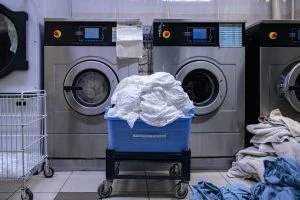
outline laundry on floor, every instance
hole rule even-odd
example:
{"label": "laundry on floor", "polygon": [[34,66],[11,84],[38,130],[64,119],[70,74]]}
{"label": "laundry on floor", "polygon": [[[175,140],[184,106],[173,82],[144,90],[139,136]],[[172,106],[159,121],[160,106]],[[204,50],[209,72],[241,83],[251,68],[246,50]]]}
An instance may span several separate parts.
{"label": "laundry on floor", "polygon": [[259,118],[260,123],[256,124],[248,125],[247,130],[254,135],[250,141],[254,145],[240,151],[236,155],[236,161],[232,163],[232,167],[228,171],[228,176],[231,177],[248,178],[252,178],[264,182],[264,160],[268,160],[272,161],[278,156],[287,157],[300,162],[300,149],[299,136],[300,124],[297,122],[281,115],[280,111],[277,109],[272,111],[269,117],[263,117]]}
{"label": "laundry on floor", "polygon": [[193,103],[188,96],[183,90],[181,86],[181,82],[176,80],[171,74],[164,72],[159,72],[148,76],[140,76],[136,75],[123,79],[118,85],[111,99],[111,104],[115,105],[114,107],[109,109],[108,114],[126,120],[131,128],[134,126],[135,121],[139,118],[149,125],[160,127],[164,126],[189,113],[194,107]]}
{"label": "laundry on floor", "polygon": [[192,191],[193,193],[191,199],[194,200],[261,200],[280,200],[284,199],[289,200],[295,200],[300,199],[300,164],[293,160],[288,158],[278,157],[272,161],[266,160],[263,161],[265,170],[263,175],[265,182],[260,182],[256,184],[249,188],[241,184],[231,185],[227,185],[220,188],[210,183],[204,182],[200,182],[196,185],[192,186]]}

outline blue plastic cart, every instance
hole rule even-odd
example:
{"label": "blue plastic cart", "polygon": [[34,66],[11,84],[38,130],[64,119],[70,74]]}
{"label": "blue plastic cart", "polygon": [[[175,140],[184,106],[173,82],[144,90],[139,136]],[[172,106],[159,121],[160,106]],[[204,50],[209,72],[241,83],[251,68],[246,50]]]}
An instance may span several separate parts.
{"label": "blue plastic cart", "polygon": [[[126,121],[109,115],[106,112],[105,116],[108,126],[108,131],[109,145],[106,151],[106,179],[98,188],[98,193],[101,198],[106,198],[110,196],[112,192],[112,184],[114,179],[150,179],[179,180],[179,183],[174,186],[174,194],[176,198],[183,199],[188,195],[188,184],[190,180],[190,172],[191,152],[189,147],[191,122],[194,115],[193,110],[186,116],[182,117],[171,123],[163,127],[156,127],[148,125],[141,120],[137,120],[133,128],[130,128]],[[119,166],[122,161],[150,161],[171,163],[171,165],[168,176],[157,175],[153,176],[145,175],[119,175]]]}

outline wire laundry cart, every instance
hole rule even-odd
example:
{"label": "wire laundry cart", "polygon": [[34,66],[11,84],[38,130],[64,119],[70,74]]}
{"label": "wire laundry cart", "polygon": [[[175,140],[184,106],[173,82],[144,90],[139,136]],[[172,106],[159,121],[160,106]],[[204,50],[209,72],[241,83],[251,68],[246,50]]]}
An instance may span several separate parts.
{"label": "wire laundry cart", "polygon": [[[182,199],[186,197],[188,193],[188,184],[190,180],[190,172],[191,152],[189,148],[190,132],[192,118],[194,115],[194,110],[191,110],[189,114],[176,120],[173,122],[163,127],[154,127],[149,125],[138,119],[135,123],[133,128],[130,128],[126,121],[109,115],[106,113],[104,117],[106,119],[108,127],[108,139],[109,145],[106,151],[106,180],[103,181],[98,188],[98,194],[102,199],[110,196],[112,192],[113,179],[148,179],[171,180],[181,180],[174,186],[174,196],[179,199]],[[123,175],[119,174],[120,163],[124,161],[148,161],[162,163],[172,163],[168,175]]]}
{"label": "wire laundry cart", "polygon": [[54,175],[54,170],[48,165],[47,154],[47,143],[46,120],[46,93],[42,89],[37,91],[32,91],[10,94],[0,94],[0,181],[11,181],[23,179],[23,182],[21,192],[21,198],[24,200],[33,200],[33,194],[29,188],[25,186],[26,181],[42,167],[44,170],[44,175],[47,179]]}

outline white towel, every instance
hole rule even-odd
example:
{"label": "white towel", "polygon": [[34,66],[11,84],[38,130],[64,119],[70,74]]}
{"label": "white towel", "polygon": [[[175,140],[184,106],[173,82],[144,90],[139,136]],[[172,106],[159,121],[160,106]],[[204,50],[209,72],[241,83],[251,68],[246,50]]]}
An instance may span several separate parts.
{"label": "white towel", "polygon": [[284,117],[281,113],[279,109],[274,109],[270,114],[269,118],[273,120],[280,121],[284,122],[289,129],[293,136],[296,137],[300,137],[300,123],[287,117]]}
{"label": "white towel", "polygon": [[291,132],[288,130],[286,126],[280,125],[276,125],[265,122],[266,123],[252,124],[254,125],[249,125],[245,128],[251,133],[254,134],[250,142],[252,143],[256,143],[260,144],[272,142],[282,142],[291,136],[292,136]]}
{"label": "white towel", "polygon": [[236,156],[236,162],[232,162],[232,168],[228,170],[227,174],[229,177],[252,178],[264,182],[264,165],[263,160],[270,160],[275,159],[276,156],[287,157],[295,160],[300,162],[300,145],[299,141],[300,137],[300,124],[297,122],[286,117],[283,117],[278,109],[272,111],[269,117],[262,117],[258,120],[262,123],[249,125],[246,127],[248,131],[254,135],[250,141],[254,146],[245,149],[238,152]]}
{"label": "white towel", "polygon": [[263,178],[264,170],[264,164],[263,162],[265,159],[270,160],[274,160],[276,157],[269,153],[267,153],[259,151],[257,147],[252,146],[238,152],[236,156],[236,162],[232,162],[232,168],[228,169],[227,176],[233,178],[233,177],[246,178],[250,179],[251,178],[256,180],[259,181],[259,180],[264,181],[264,176]]}

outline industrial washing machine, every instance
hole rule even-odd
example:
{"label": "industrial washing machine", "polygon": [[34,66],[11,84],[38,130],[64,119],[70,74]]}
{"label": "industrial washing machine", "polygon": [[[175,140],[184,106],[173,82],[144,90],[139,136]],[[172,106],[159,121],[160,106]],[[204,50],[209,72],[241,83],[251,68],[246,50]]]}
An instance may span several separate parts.
{"label": "industrial washing machine", "polygon": [[238,151],[244,147],[244,94],[245,62],[244,33],[245,22],[207,22],[192,20],[158,19],[153,22],[153,72],[163,71],[168,72],[175,76],[177,80],[181,81],[183,89],[194,103],[196,117],[192,120],[191,136],[192,168],[225,168],[229,167],[234,156]]}
{"label": "industrial washing machine", "polygon": [[[26,34],[27,22],[28,16],[26,12],[15,12],[0,4],[0,65],[0,93],[16,93],[22,90],[30,90],[34,84],[28,78],[29,75],[33,76],[37,70],[33,68],[28,69],[28,64],[26,54]],[[22,72],[20,70],[26,70]],[[14,71],[18,70],[18,72]]]}
{"label": "industrial washing machine", "polygon": [[[47,129],[49,137],[49,157],[52,158],[53,163],[58,169],[62,166],[66,168],[92,169],[96,166],[102,168],[103,164],[95,163],[98,158],[105,158],[105,150],[107,146],[107,128],[103,115],[106,107],[110,105],[110,99],[119,81],[127,76],[138,74],[138,59],[117,59],[116,50],[116,34],[117,20],[100,21],[63,19],[46,19],[45,21],[44,72],[45,88],[47,92],[47,108],[48,120]],[[135,23],[139,20],[122,20],[122,23]]]}
{"label": "industrial washing machine", "polygon": [[[258,117],[267,115],[274,109],[279,108],[283,115],[291,118],[297,121],[300,121],[300,40],[300,21],[290,20],[264,20],[266,21],[261,21],[247,28],[246,33],[246,124],[251,124],[258,123]],[[247,146],[251,138],[251,134],[246,134]]]}

